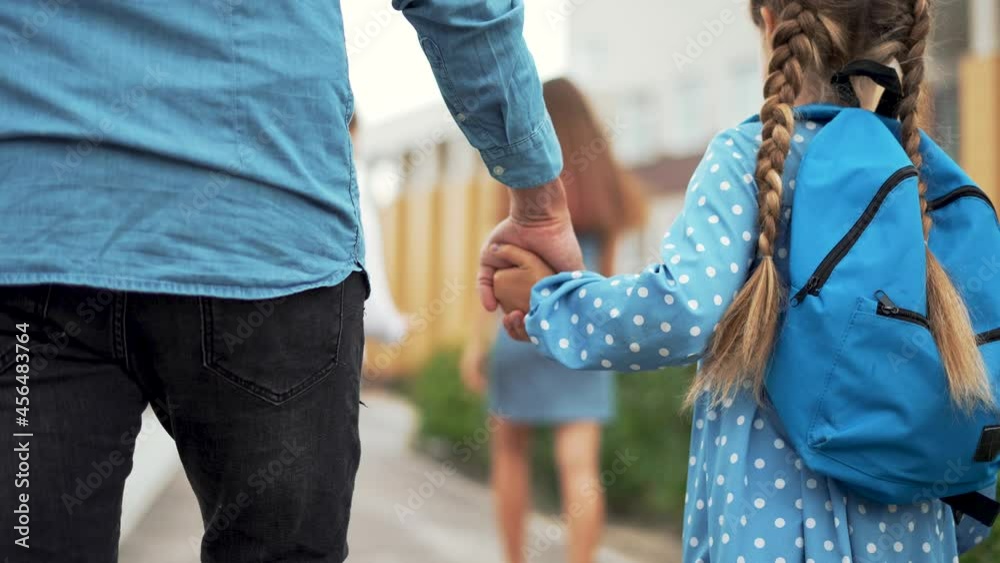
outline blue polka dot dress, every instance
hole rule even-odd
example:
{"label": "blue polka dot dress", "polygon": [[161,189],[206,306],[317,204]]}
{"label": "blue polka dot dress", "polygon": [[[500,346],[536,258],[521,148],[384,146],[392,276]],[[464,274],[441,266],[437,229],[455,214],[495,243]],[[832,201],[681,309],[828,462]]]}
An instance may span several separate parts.
{"label": "blue polka dot dress", "polygon": [[[753,263],[757,238],[755,156],[760,143],[761,124],[744,124],[716,135],[690,182],[682,214],[664,236],[660,251],[663,260],[638,274],[607,278],[592,272],[561,273],[535,285],[527,326],[533,344],[561,363],[577,369],[613,369],[629,372],[690,363],[700,358],[715,327],[745,281]],[[954,520],[951,510],[937,499],[920,500],[912,505],[887,506],[873,503],[805,467],[770,415],[745,391],[713,409],[705,402],[696,405],[690,451],[683,539],[685,563],[861,563],[877,562],[954,563],[958,561]],[[787,227],[795,192],[795,175],[807,144],[823,127],[815,122],[798,123],[786,167],[782,216]],[[788,274],[787,229],[783,229],[775,259],[786,281]]]}

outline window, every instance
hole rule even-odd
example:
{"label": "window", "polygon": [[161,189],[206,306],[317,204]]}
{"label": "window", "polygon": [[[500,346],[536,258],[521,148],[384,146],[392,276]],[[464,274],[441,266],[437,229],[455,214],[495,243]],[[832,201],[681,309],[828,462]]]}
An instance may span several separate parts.
{"label": "window", "polygon": [[934,36],[935,40],[932,44],[931,61],[928,68],[930,83],[929,91],[933,101],[933,115],[932,134],[937,142],[954,157],[958,156],[961,142],[960,119],[960,95],[958,71],[960,60],[969,48],[969,14],[970,4],[968,0],[960,0],[955,2],[942,3],[936,11]]}
{"label": "window", "polygon": [[662,118],[659,96],[649,90],[639,90],[625,96],[619,106],[619,119],[613,119],[607,124],[612,127],[610,134],[612,143],[616,148],[619,157],[624,161],[631,164],[651,161],[662,152],[661,139]]}
{"label": "window", "polygon": [[669,125],[671,144],[671,152],[675,154],[686,154],[700,151],[702,144],[713,135],[715,127],[706,103],[706,98],[709,91],[705,81],[706,77],[695,76],[689,81],[680,83],[676,89],[676,102],[671,113],[671,121]]}

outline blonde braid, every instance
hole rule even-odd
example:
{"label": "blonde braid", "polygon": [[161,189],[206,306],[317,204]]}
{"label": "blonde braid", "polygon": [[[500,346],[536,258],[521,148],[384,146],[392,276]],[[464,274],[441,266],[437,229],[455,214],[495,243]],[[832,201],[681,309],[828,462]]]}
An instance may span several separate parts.
{"label": "blonde braid", "polygon": [[[931,26],[928,0],[913,0],[912,24],[903,45],[903,51],[899,57],[902,74],[903,97],[899,109],[901,125],[901,141],[908,155],[918,170],[922,167],[923,159],[920,149],[921,140],[919,124],[919,106],[925,78],[925,68],[924,59]],[[926,183],[921,180],[919,188],[925,238],[929,235],[932,224],[932,220],[926,211]]]}
{"label": "blonde braid", "polygon": [[[944,366],[953,400],[960,408],[969,411],[980,405],[993,405],[994,401],[984,362],[978,347],[975,334],[966,305],[946,271],[927,245],[927,285],[928,315],[932,331]],[[925,54],[931,27],[929,0],[913,0],[912,23],[899,56],[902,71],[903,97],[900,105],[901,141],[906,152],[918,170],[923,166],[919,125],[921,97],[925,78]],[[926,184],[921,178],[919,192],[925,241],[930,236],[933,220],[927,211]]]}
{"label": "blonde braid", "polygon": [[758,239],[758,265],[727,311],[714,335],[704,362],[687,397],[688,404],[693,404],[706,388],[716,403],[735,393],[742,381],[749,381],[759,400],[763,394],[764,372],[776,340],[778,320],[785,298],[785,292],[773,257],[780,227],[783,186],[782,176],[794,131],[794,104],[802,92],[807,72],[817,69],[818,53],[829,48],[830,35],[815,12],[792,0],[781,11],[773,38],[773,49],[764,88],[765,103],[760,113],[763,128],[755,175],[758,188],[758,217],[760,232]]}

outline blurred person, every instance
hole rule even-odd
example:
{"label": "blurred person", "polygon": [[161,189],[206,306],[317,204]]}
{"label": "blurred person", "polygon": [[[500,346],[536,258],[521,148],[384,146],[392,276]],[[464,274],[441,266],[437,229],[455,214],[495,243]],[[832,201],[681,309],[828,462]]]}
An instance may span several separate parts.
{"label": "blurred person", "polygon": [[[205,532],[199,546],[203,562],[283,561],[340,562],[347,558],[346,534],[360,452],[358,429],[359,375],[363,343],[362,310],[368,287],[348,124],[353,107],[340,2],[156,1],[69,2],[0,1],[0,108],[0,242],[0,410],[24,437],[0,431],[0,451],[24,453],[0,456],[1,498],[19,500],[31,525],[0,530],[0,556],[21,562],[112,562],[117,556],[122,497],[142,412],[150,402],[173,439],[200,505]],[[523,37],[524,1],[392,0],[413,26],[451,114],[496,180],[509,188],[511,211],[488,241],[522,244],[564,269],[583,266],[559,179],[562,155],[542,98],[541,83]],[[484,251],[479,278],[482,305],[495,310],[493,272],[507,263]],[[31,479],[6,479],[25,470]]]}
{"label": "blurred person", "polygon": [[[562,503],[569,527],[568,560],[572,563],[592,563],[598,548],[604,521],[604,492],[599,481],[601,428],[614,414],[614,373],[605,369],[584,377],[543,356],[534,346],[513,340],[504,330],[497,335],[498,320],[493,315],[484,315],[462,357],[462,377],[468,389],[481,393],[488,385],[489,409],[495,420],[492,447],[492,479],[503,542],[509,563],[525,563],[525,523],[531,504],[531,437],[537,427],[553,427]],[[614,268],[617,243],[625,230],[643,224],[646,209],[640,187],[615,159],[607,134],[577,87],[567,79],[555,79],[544,84],[544,98],[561,145],[566,166],[562,176],[573,226],[581,244],[585,265],[609,275]],[[496,335],[490,352],[488,343]]]}
{"label": "blurred person", "polygon": [[[983,355],[997,345],[995,287],[964,293],[981,306],[973,325],[962,296],[938,259],[973,256],[952,273],[986,283],[973,272],[980,263],[956,230],[981,220],[983,246],[997,242],[996,218],[988,199],[918,127],[931,16],[929,0],[876,0],[849,4],[832,0],[752,0],[751,11],[764,39],[767,67],[761,115],[716,135],[689,184],[684,210],[663,238],[663,261],[636,275],[606,277],[598,272],[560,272],[529,251],[503,244],[493,251],[519,266],[495,274],[495,293],[506,311],[505,326],[520,339],[530,339],[548,356],[571,368],[639,371],[702,360],[687,400],[694,409],[683,536],[685,563],[724,562],[836,563],[873,561],[957,563],[956,524],[967,507],[994,518],[997,505],[973,492],[956,496],[976,498],[963,506],[944,493],[974,467],[989,466],[988,426],[974,461],[930,457],[933,444],[899,444],[916,452],[890,475],[867,443],[883,444],[892,437],[934,432],[967,413],[996,413]],[[789,238],[790,220],[797,213],[809,218],[846,211],[858,214],[826,241]],[[931,488],[899,505],[874,501],[863,487],[927,482],[918,456],[944,473]],[[809,452],[795,449],[788,439],[789,415],[811,418]],[[809,329],[824,330],[828,322],[850,346],[831,350],[830,342],[808,341]],[[830,476],[851,447],[870,456],[840,474],[856,480],[850,483]],[[918,398],[942,402],[903,408],[896,397],[907,397],[907,385],[931,390]],[[776,413],[774,351],[781,350],[784,410]],[[899,306],[881,289],[871,298],[851,292],[850,283],[884,286],[895,293]],[[804,400],[828,392],[839,395],[822,410]],[[806,324],[804,309],[814,324],[789,325],[776,345],[781,316]],[[892,374],[895,353],[915,362],[905,372]],[[888,247],[896,258],[889,266],[874,253]],[[803,361],[800,374],[787,361],[816,356],[815,366]],[[853,143],[885,152],[860,155]],[[803,280],[788,295],[791,271]],[[802,400],[796,413],[793,395],[797,386]],[[982,532],[983,526],[970,526],[962,534]],[[829,262],[848,271],[823,270]],[[940,214],[958,200],[966,205]],[[962,434],[963,444],[981,437]],[[911,354],[892,346],[920,349]],[[862,406],[844,405],[852,397]]]}
{"label": "blurred person", "polygon": [[[365,305],[364,331],[366,338],[372,338],[388,344],[399,342],[405,336],[408,329],[408,319],[399,311],[392,294],[389,283],[385,264],[383,239],[379,214],[372,187],[368,185],[368,170],[363,166],[356,166],[356,173],[359,196],[359,208],[362,227],[365,238],[365,267],[371,287],[371,293]],[[359,116],[356,110],[349,124],[349,129],[353,145],[356,149],[359,136]]]}

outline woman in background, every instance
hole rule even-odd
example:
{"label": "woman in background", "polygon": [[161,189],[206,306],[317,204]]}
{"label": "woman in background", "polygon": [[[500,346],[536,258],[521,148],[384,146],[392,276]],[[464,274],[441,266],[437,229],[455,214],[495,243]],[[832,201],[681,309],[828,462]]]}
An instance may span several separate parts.
{"label": "woman in background", "polygon": [[[469,389],[480,394],[488,385],[483,371],[487,364],[489,341],[495,338],[489,369],[489,403],[495,429],[492,445],[492,482],[497,504],[498,518],[509,563],[525,563],[525,519],[530,507],[530,442],[534,427],[553,426],[564,517],[568,525],[570,563],[590,563],[594,560],[604,522],[604,493],[599,480],[600,429],[614,414],[614,374],[610,370],[583,374],[568,369],[538,353],[533,345],[511,340],[492,315],[485,314],[467,347],[462,360],[462,378]],[[625,230],[642,224],[646,215],[640,188],[614,158],[604,129],[597,121],[581,92],[567,79],[557,79],[544,84],[544,97],[562,147],[565,168],[563,175],[571,217],[588,267],[610,274],[614,268],[616,243]],[[501,214],[506,217],[506,209],[501,205]]]}

